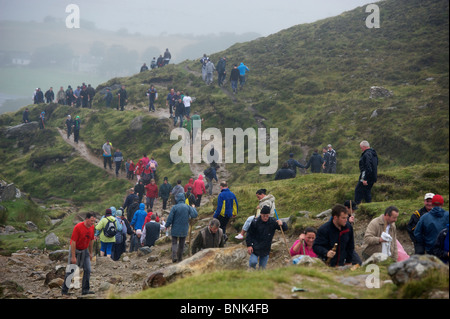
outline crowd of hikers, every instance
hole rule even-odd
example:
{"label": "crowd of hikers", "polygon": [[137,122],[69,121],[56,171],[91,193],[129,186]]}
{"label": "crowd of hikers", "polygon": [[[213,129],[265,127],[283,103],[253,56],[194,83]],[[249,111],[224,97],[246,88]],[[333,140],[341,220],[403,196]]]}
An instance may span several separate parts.
{"label": "crowd of hikers", "polygon": [[[135,186],[127,190],[126,196],[118,209],[114,206],[105,209],[104,215],[98,220],[88,212],[85,220],[75,226],[70,241],[69,265],[77,265],[84,268],[82,294],[94,293],[89,288],[90,265],[95,249],[94,244],[100,243],[99,254],[117,261],[125,251],[132,252],[145,247],[152,247],[161,236],[170,236],[172,240],[171,259],[174,263],[182,261],[184,257],[186,238],[189,245],[188,254],[194,254],[203,249],[224,247],[229,239],[229,221],[236,217],[239,211],[238,200],[226,181],[221,181],[215,209],[207,226],[197,232],[196,238],[191,238],[193,223],[197,217],[203,195],[213,195],[213,181],[219,182],[216,172],[218,165],[213,162],[197,179],[192,178],[184,185],[179,179],[173,187],[166,176],[158,187],[158,162],[145,154],[136,163],[130,159],[126,160],[118,147],[114,151],[110,141],[106,141],[102,147],[104,168],[112,170],[114,161],[116,177],[123,168],[129,181],[137,180]],[[371,220],[364,233],[362,254],[356,253],[354,236],[355,212],[362,201],[370,203],[372,199],[371,190],[377,179],[378,155],[366,140],[359,143],[362,152],[359,161],[360,174],[355,189],[355,198],[333,206],[328,220],[318,228],[306,227],[294,242],[288,245],[285,233],[289,228],[285,220],[279,218],[275,204],[275,197],[265,189],[256,190],[256,211],[247,218],[239,233],[233,238],[237,241],[244,240],[249,257],[249,268],[265,269],[268,263],[273,238],[277,230],[281,231],[293,263],[298,263],[306,256],[323,260],[329,266],[357,266],[375,253],[383,253],[397,262],[409,258],[398,239],[395,223],[400,211],[396,206],[388,206],[382,214]],[[413,213],[407,227],[416,254],[432,254],[448,264],[449,250],[449,213],[443,209],[444,199],[440,194],[426,193],[424,197],[424,206]],[[296,178],[297,168],[305,170],[310,168],[312,173],[323,173],[334,174],[337,170],[337,153],[329,143],[321,152],[315,150],[306,164],[302,164],[290,153],[289,158],[276,173],[275,180]],[[74,92],[70,86],[65,92],[62,87],[55,97],[51,88],[44,94],[38,87],[33,98],[35,103],[53,103],[90,108],[95,94],[90,86],[83,83]],[[165,99],[174,126],[186,127],[191,132],[194,119],[202,120],[196,112],[191,117],[191,105],[194,100],[188,93],[172,88]],[[200,61],[202,70],[202,78],[208,86],[212,84],[214,71],[218,72],[218,85],[222,86],[226,79],[226,57],[221,57],[216,67],[205,54]],[[242,63],[233,65],[229,80],[234,93],[238,93],[238,83],[243,90],[249,68]],[[75,142],[79,139],[80,119],[77,115],[74,120],[68,115],[66,122],[68,139],[73,131]],[[152,85],[146,92],[149,102],[149,112],[154,112],[158,93]],[[128,98],[124,85],[118,92],[118,109],[124,110]],[[167,49],[165,54],[151,64],[151,68],[162,67],[170,61],[170,54]],[[40,127],[45,129],[45,112],[40,113]],[[112,95],[108,89],[104,98],[111,103]],[[23,122],[29,123],[27,108],[23,115]],[[158,211],[155,204],[158,200],[162,200],[162,208]],[[68,294],[68,287],[64,284],[62,294]],[[149,70],[144,63],[140,72]],[[67,276],[74,270],[68,267]]]}

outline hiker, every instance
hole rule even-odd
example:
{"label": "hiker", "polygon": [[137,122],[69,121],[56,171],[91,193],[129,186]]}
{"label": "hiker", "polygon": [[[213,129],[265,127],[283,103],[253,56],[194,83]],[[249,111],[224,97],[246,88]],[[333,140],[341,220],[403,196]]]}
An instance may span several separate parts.
{"label": "hiker", "polygon": [[128,161],[127,174],[127,178],[131,180],[134,180],[134,175],[135,167],[134,163],[130,158]]}
{"label": "hiker", "polygon": [[94,98],[96,93],[95,94],[95,89],[90,85],[92,84],[88,84],[86,90],[88,94],[88,108],[92,109],[92,102]]}
{"label": "hiker", "polygon": [[317,254],[313,251],[313,246],[316,236],[317,232],[315,228],[311,227],[306,227],[304,231],[300,234],[298,240],[296,240],[290,249],[290,255],[292,256],[301,255],[305,255],[316,258]]}
{"label": "hiker", "polygon": [[[115,218],[112,214],[112,210],[109,208],[105,210],[105,214],[99,222],[95,228],[96,230],[96,237],[99,237],[101,243],[100,254],[102,257],[106,255],[107,257],[111,257],[112,251],[112,247],[115,242],[115,236],[117,231],[121,231],[122,229],[119,230]],[[114,231],[110,231],[114,228]]]}
{"label": "hiker", "polygon": [[112,147],[110,142],[108,141],[110,140],[106,140],[106,141],[102,147],[104,163],[104,168],[105,170],[108,163],[110,169],[112,170]]}
{"label": "hiker", "polygon": [[409,235],[414,245],[415,253],[416,254],[424,254],[425,252],[425,247],[420,243],[418,243],[414,235],[414,231],[421,217],[428,213],[433,208],[432,199],[433,198],[435,194],[433,193],[426,193],[424,197],[424,207],[423,207],[419,210],[417,210],[412,214],[410,219],[406,227]]}
{"label": "hiker", "polygon": [[196,198],[194,194],[192,192],[192,187],[190,186],[188,186],[187,191],[185,193],[186,204],[190,205],[191,206],[195,206],[196,204]]}
{"label": "hiker", "polygon": [[435,256],[441,259],[442,262],[448,265],[449,263],[449,224],[447,224],[445,228],[440,232],[436,240],[431,253]]}
{"label": "hiker", "polygon": [[[126,197],[124,202],[122,206],[123,208],[127,210],[127,214],[129,210],[129,209],[133,203],[135,199],[138,199],[138,197],[135,193],[134,188],[130,188],[128,191],[129,193]],[[129,220],[130,222],[130,219]]]}
{"label": "hiker", "polygon": [[182,128],[183,118],[185,114],[185,108],[180,92],[177,92],[177,95],[175,105],[175,109],[174,126],[176,126],[179,118],[180,122],[179,127]]}
{"label": "hiker", "polygon": [[238,82],[240,77],[240,73],[238,69],[237,68],[237,64],[234,64],[233,68],[230,73],[230,79],[229,77],[230,82],[233,92],[233,94],[236,94],[238,91]]}
{"label": "hiker", "polygon": [[294,154],[292,153],[290,153],[289,156],[289,158],[287,162],[289,167],[294,173],[294,177],[296,176],[297,172],[297,167],[301,168],[305,168],[305,166],[301,164],[296,160],[293,158]]}
{"label": "hiker", "polygon": [[333,149],[331,144],[328,144],[327,147],[327,156],[324,158],[323,167],[325,171],[323,172],[328,173],[336,173],[336,151]]}
{"label": "hiker", "polygon": [[66,120],[65,123],[67,131],[67,139],[69,139],[71,134],[73,124],[73,120],[71,119],[71,115],[68,115]]}
{"label": "hiker", "polygon": [[184,113],[187,118],[191,117],[190,116],[190,112],[191,108],[192,98],[190,97],[188,92],[186,92],[184,96],[182,101],[184,105]]}
{"label": "hiker", "polygon": [[74,94],[73,90],[69,84],[68,88],[65,93],[66,93],[66,102],[68,106],[73,106],[75,99],[76,101],[76,96]]}
{"label": "hiker", "polygon": [[369,204],[372,200],[371,190],[374,184],[377,180],[377,175],[378,157],[376,151],[370,147],[370,143],[364,140],[360,143],[360,147],[362,152],[359,161],[360,176],[355,190],[355,203],[360,204],[363,199]]}
{"label": "hiker", "polygon": [[142,158],[140,160],[142,163],[143,167],[146,167],[150,160],[147,155],[148,154],[144,153]]}
{"label": "hiker", "polygon": [[144,185],[142,180],[139,180],[137,184],[136,184],[134,188],[135,192],[138,197],[139,201],[139,203],[141,203],[145,192],[145,185]]}
{"label": "hiker", "polygon": [[128,251],[132,252],[136,251],[142,246],[141,242],[142,234],[142,230],[138,229],[131,235],[130,240],[130,250]]}
{"label": "hiker", "polygon": [[146,64],[147,63],[143,63],[143,64],[140,69],[140,72],[143,72],[148,70],[148,68]]}
{"label": "hiker", "polygon": [[47,104],[52,103],[53,103],[55,95],[54,94],[53,89],[54,88],[50,87],[49,90],[46,91],[44,97],[45,95],[46,102]]}
{"label": "hiker", "polygon": [[173,107],[175,106],[175,102],[176,96],[174,89],[172,88],[168,94],[166,100],[166,106],[169,107],[170,115],[169,119],[170,118],[173,118]]}
{"label": "hiker", "polygon": [[197,134],[200,132],[201,132],[201,124],[203,121],[203,120],[198,113],[199,112],[194,112],[194,114],[190,119],[192,122],[191,126],[192,128],[192,134],[191,132],[192,141],[195,141],[196,136],[199,135],[199,139],[201,142],[201,134]]}
{"label": "hiker", "polygon": [[158,223],[156,219],[156,214],[152,214],[150,217],[150,221],[145,224],[142,233],[141,241],[144,245],[145,246],[151,247],[155,245],[156,240],[160,237],[160,232],[164,230],[166,228],[165,227]]}
{"label": "hiker", "polygon": [[206,81],[206,64],[208,60],[208,58],[206,54],[206,52],[200,60],[201,66],[202,64],[202,70],[201,68],[202,74],[202,79],[205,83]]}
{"label": "hiker", "polygon": [[27,107],[23,113],[22,120],[23,123],[28,123],[30,122],[29,117],[29,110]]}
{"label": "hiker", "polygon": [[105,95],[103,98],[104,99],[106,103],[106,107],[109,108],[111,105],[111,101],[112,103],[113,96],[109,87],[108,89],[107,87]]}
{"label": "hiker", "polygon": [[83,87],[81,91],[80,92],[80,96],[82,104],[82,108],[87,108],[88,106],[89,99],[89,95],[86,87]]}
{"label": "hiker", "polygon": [[322,149],[322,154],[323,160],[322,167],[323,173],[326,173],[327,172],[327,168],[325,167],[325,163],[329,161],[328,160],[329,155],[327,151],[327,149],[328,148],[324,147]]}
{"label": "hiker", "polygon": [[117,148],[114,154],[115,171],[116,177],[118,177],[121,166],[123,159],[123,155],[119,148]]}
{"label": "hiker", "polygon": [[157,67],[156,57],[153,57],[152,61],[151,62],[150,68],[153,70],[154,69]]}
{"label": "hiker", "polygon": [[249,69],[242,61],[239,66],[236,68],[238,69],[240,74],[239,77],[240,85],[240,89],[242,90],[244,85],[246,81],[246,71],[249,71]]}
{"label": "hiker", "polygon": [[377,217],[370,222],[366,229],[364,237],[364,245],[365,247],[362,253],[363,258],[367,259],[375,253],[383,253],[390,257],[396,262],[398,257],[397,238],[397,232],[395,222],[397,219],[400,211],[394,206],[389,206],[382,215]]}
{"label": "hiker", "polygon": [[304,168],[307,169],[310,167],[311,167],[311,172],[314,173],[321,173],[322,166],[323,164],[323,160],[322,156],[318,154],[318,150],[316,149],[311,156],[307,164]]}
{"label": "hiker", "polygon": [[182,193],[184,196],[184,189],[181,185],[181,180],[177,180],[177,185],[173,187],[172,191],[171,189],[171,194],[175,200],[177,194],[178,194]]}
{"label": "hiker", "polygon": [[45,111],[42,111],[39,116],[39,127],[40,129],[44,129],[45,127]]}
{"label": "hiker", "polygon": [[155,160],[153,156],[152,156],[149,162],[150,168],[152,169],[154,178],[156,182],[158,179],[157,174],[157,170],[158,164],[156,160]]}
{"label": "hiker", "polygon": [[130,224],[133,219],[134,215],[137,210],[139,210],[140,202],[139,203],[139,199],[137,196],[133,198],[132,203],[128,206],[127,211],[127,219]]}
{"label": "hiker", "polygon": [[61,86],[59,91],[57,92],[56,99],[56,103],[58,103],[60,105],[65,105],[66,103],[66,94],[62,86]]}
{"label": "hiker", "polygon": [[206,193],[205,185],[203,179],[203,175],[199,174],[198,178],[194,181],[193,186],[193,193],[196,197],[196,207],[200,207],[201,199],[203,194],[207,194]]}
{"label": "hiker", "polygon": [[128,101],[127,92],[125,89],[125,85],[122,85],[121,89],[119,90],[117,94],[118,98],[118,103],[117,110],[119,110],[119,106],[120,106],[120,110],[123,111],[125,106]]}
{"label": "hiker", "polygon": [[211,248],[223,248],[225,243],[223,231],[220,227],[220,221],[214,218],[210,220],[209,225],[200,230],[193,242],[191,250],[193,255],[198,252],[204,249]]}
{"label": "hiker", "polygon": [[209,85],[212,83],[213,83],[213,72],[216,70],[214,65],[210,59],[208,58],[205,68],[206,70],[206,84]]}
{"label": "hiker", "polygon": [[[346,209],[346,207],[340,204],[336,204],[332,209],[332,219],[319,227],[313,246],[313,250],[317,255],[318,257],[327,262],[327,264],[333,267],[336,266],[341,266],[352,263],[352,257],[354,249],[354,240],[353,229],[348,220],[348,215]],[[337,249],[334,251],[335,244],[337,244]]]}
{"label": "hiker", "polygon": [[286,162],[282,164],[282,168],[278,170],[275,176],[275,180],[281,180],[286,179],[295,178],[295,174],[293,170],[289,168],[289,164]]}
{"label": "hiker", "polygon": [[218,178],[217,178],[215,165],[212,162],[209,167],[204,171],[204,174],[207,180],[207,188],[209,188],[209,195],[212,195],[213,185],[213,179],[215,179],[217,183],[218,182]]}
{"label": "hiker", "polygon": [[37,104],[44,103],[44,97],[43,93],[40,88],[37,88],[36,92],[35,93],[34,100],[34,104]]}
{"label": "hiker", "polygon": [[267,206],[271,209],[270,213],[270,217],[274,217],[275,207],[275,197],[270,194],[266,195],[267,191],[266,189],[260,189],[256,191],[256,196],[259,202],[256,208],[256,214],[251,216],[247,218],[246,222],[245,222],[241,231],[235,238],[240,240],[243,239],[245,234],[248,230],[253,219],[259,217],[261,209],[265,206]]}
{"label": "hiker", "polygon": [[190,187],[193,189],[194,182],[193,178],[190,178],[188,183],[184,186],[184,192],[187,192],[189,186]]}
{"label": "hiker", "polygon": [[167,47],[166,50],[164,53],[164,66],[168,64],[169,64],[169,63],[171,59],[171,55]]}
{"label": "hiker", "polygon": [[74,142],[78,144],[79,138],[79,136],[81,124],[80,116],[76,116],[76,117],[73,123],[74,141]]}
{"label": "hiker", "polygon": [[80,96],[81,90],[80,86],[76,86],[78,87],[73,91],[75,99],[74,101],[75,105],[77,108],[81,106],[81,101]]}
{"label": "hiker", "polygon": [[171,227],[172,245],[172,262],[181,262],[182,260],[183,253],[186,236],[188,235],[189,227],[189,219],[196,218],[198,215],[195,207],[187,205],[185,202],[185,198],[184,193],[178,193],[175,198],[177,204],[173,206],[166,221],[165,226],[167,228]]}
{"label": "hiker", "polygon": [[154,202],[158,197],[158,187],[155,182],[155,179],[151,179],[149,184],[145,185],[146,193],[146,200],[147,210],[152,210],[153,208]]}
{"label": "hiker", "polygon": [[217,65],[218,79],[218,85],[221,86],[222,86],[224,79],[225,81],[226,71],[226,57],[222,57],[219,61]]}
{"label": "hiker", "polygon": [[134,174],[136,175],[138,183],[141,179],[141,176],[145,168],[145,164],[143,163],[142,159],[140,159],[135,167]]}
{"label": "hiker", "polygon": [[154,177],[152,169],[151,170],[150,165],[151,164],[147,163],[144,168],[142,172],[140,177],[140,181],[142,181],[144,185],[144,186],[149,184],[152,178]]}
{"label": "hiker", "polygon": [[[95,218],[93,214],[87,213],[84,220],[76,225],[73,229],[69,246],[68,264],[64,280],[61,291],[62,295],[67,295],[69,290],[67,283],[68,278],[75,270],[77,266],[83,269],[82,288],[82,295],[92,294],[95,293],[90,290],[90,284],[91,262],[93,255],[93,242],[95,238],[94,233]],[[75,267],[71,265],[77,265]]]}
{"label": "hiker", "polygon": [[135,231],[138,229],[142,230],[147,213],[145,210],[145,205],[144,203],[140,203],[139,208],[134,214],[133,218],[130,224],[134,229]]}
{"label": "hiker", "polygon": [[414,231],[414,235],[416,239],[419,244],[425,246],[425,254],[432,254],[433,250],[433,246],[441,230],[443,230],[449,223],[449,212],[444,210],[442,207],[444,203],[444,200],[442,196],[438,194],[435,194],[432,199],[432,203],[433,207],[428,213],[421,217]]}
{"label": "hiker", "polygon": [[234,193],[229,190],[228,185],[226,181],[222,181],[220,184],[221,191],[218,197],[217,202],[217,207],[214,213],[213,217],[219,220],[224,234],[226,237],[226,227],[231,217],[235,217],[238,213],[238,202],[236,197]]}
{"label": "hiker", "polygon": [[271,248],[272,240],[276,230],[282,229],[283,231],[287,231],[288,227],[286,223],[269,215],[271,210],[269,206],[264,206],[261,210],[259,217],[253,220],[249,228],[246,239],[247,251],[250,256],[249,261],[249,266],[255,269],[259,259],[259,269],[265,269],[268,261]]}
{"label": "hiker", "polygon": [[115,261],[119,260],[122,253],[126,251],[125,247],[127,231],[127,227],[125,222],[122,217],[123,217],[123,212],[121,209],[117,209],[115,213],[116,222],[118,226],[118,228],[121,228],[121,231],[117,231],[117,232],[115,236],[115,241],[112,247],[111,254],[111,258]]}
{"label": "hiker", "polygon": [[172,187],[170,183],[168,182],[168,178],[166,177],[164,177],[163,183],[159,188],[159,198],[160,196],[163,202],[163,206],[162,209],[165,210],[167,209],[167,203],[171,193],[172,189]]}
{"label": "hiker", "polygon": [[155,85],[151,85],[150,89],[147,91],[147,95],[149,99],[149,112],[155,112],[155,108],[154,104],[158,97],[158,95],[157,91],[154,86]]}
{"label": "hiker", "polygon": [[143,227],[144,225],[144,228],[146,224],[151,221],[151,216],[153,216],[154,214],[156,222],[160,223],[160,219],[157,213],[155,213],[151,210],[150,209],[147,213],[147,215],[144,221]]}
{"label": "hiker", "polygon": [[164,66],[164,59],[162,55],[160,55],[157,60],[157,64],[158,68],[160,68]]}

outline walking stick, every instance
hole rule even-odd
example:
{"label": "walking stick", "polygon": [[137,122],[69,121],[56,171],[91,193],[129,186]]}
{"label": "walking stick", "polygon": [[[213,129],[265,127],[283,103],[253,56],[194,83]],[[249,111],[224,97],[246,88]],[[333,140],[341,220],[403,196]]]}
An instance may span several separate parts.
{"label": "walking stick", "polygon": [[[279,225],[280,229],[282,233],[283,238],[287,249],[288,254],[290,257],[290,252],[287,242],[284,232],[281,225]],[[276,209],[274,209],[274,210],[277,220],[279,220],[279,218],[277,214]]]}
{"label": "walking stick", "polygon": [[191,256],[192,252],[191,254],[191,240],[192,224],[192,219],[190,219],[189,222],[189,234],[188,238],[189,242],[188,249],[189,256]]}

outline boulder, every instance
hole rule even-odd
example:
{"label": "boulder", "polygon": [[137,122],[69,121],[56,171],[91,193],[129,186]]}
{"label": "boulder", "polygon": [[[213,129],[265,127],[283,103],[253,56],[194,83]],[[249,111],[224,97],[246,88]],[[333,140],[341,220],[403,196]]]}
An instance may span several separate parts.
{"label": "boulder", "polygon": [[413,255],[408,259],[404,261],[398,262],[393,264],[388,267],[388,272],[393,282],[397,285],[402,285],[412,280],[420,280],[430,272],[432,271],[441,270],[448,272],[449,270],[449,266],[444,264],[440,259],[434,256],[430,255]]}
{"label": "boulder", "polygon": [[375,253],[362,263],[362,265],[363,267],[369,264],[376,264],[384,261],[388,259],[389,257],[388,255],[381,253]]}
{"label": "boulder", "polygon": [[5,132],[4,133],[7,138],[12,138],[21,137],[21,136],[34,134],[39,128],[39,123],[36,121],[35,121],[28,123],[24,123],[14,126],[6,128]]}
{"label": "boulder", "polygon": [[239,245],[223,248],[211,248],[202,250],[191,257],[182,261],[182,262],[157,270],[148,276],[143,283],[143,289],[151,287],[158,287],[165,284],[167,282],[173,282],[180,278],[212,271],[212,270],[233,269],[237,269],[246,267],[248,260],[247,248]]}
{"label": "boulder", "polygon": [[55,250],[57,251],[50,252],[48,257],[49,257],[50,260],[55,261],[67,261],[68,259],[69,254],[69,250]]}
{"label": "boulder", "polygon": [[48,246],[59,246],[60,244],[58,237],[53,233],[53,232],[46,236],[45,241],[45,245]]}
{"label": "boulder", "polygon": [[0,186],[0,201],[8,201],[12,200],[16,198],[16,188],[13,182],[4,186]]}
{"label": "boulder", "polygon": [[389,97],[393,95],[393,92],[386,89],[387,88],[376,86],[372,86],[370,89],[370,98],[382,98]]}
{"label": "boulder", "polygon": [[137,131],[142,129],[143,123],[142,121],[143,117],[141,116],[137,116],[139,117],[134,118],[131,122],[129,126],[129,129],[133,131]]}

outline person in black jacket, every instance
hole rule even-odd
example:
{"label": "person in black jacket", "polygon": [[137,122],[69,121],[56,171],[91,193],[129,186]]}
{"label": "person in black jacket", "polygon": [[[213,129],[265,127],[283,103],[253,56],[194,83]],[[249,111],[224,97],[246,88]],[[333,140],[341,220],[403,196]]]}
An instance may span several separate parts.
{"label": "person in black jacket", "polygon": [[289,167],[293,172],[294,170],[294,177],[296,176],[297,172],[297,167],[301,168],[305,168],[306,167],[293,158],[294,154],[292,153],[290,153],[289,156],[290,157],[287,162]]}
{"label": "person in black jacket", "polygon": [[363,199],[369,204],[372,200],[371,190],[374,184],[377,180],[377,175],[378,157],[376,151],[372,148],[370,146],[369,142],[365,141],[360,142],[360,147],[362,151],[362,154],[359,160],[359,164],[360,174],[359,179],[357,185],[355,189],[355,204],[360,204]]}
{"label": "person in black jacket", "polygon": [[318,150],[314,150],[314,151],[307,164],[304,168],[307,169],[310,167],[311,167],[311,172],[314,173],[320,173],[323,163],[323,157],[318,154]]}
{"label": "person in black jacket", "polygon": [[[352,225],[348,221],[348,214],[345,205],[336,204],[332,209],[332,219],[320,227],[317,232],[316,238],[313,245],[313,250],[317,255],[320,258],[325,261],[331,266],[341,266],[352,263],[354,247],[354,237]],[[337,242],[337,247],[334,252],[333,248]]]}
{"label": "person in black jacket", "polygon": [[123,111],[125,106],[128,101],[127,92],[125,89],[125,85],[122,85],[121,89],[119,90],[117,94],[118,98],[118,103],[117,110],[119,110],[119,106],[120,106],[120,110]]}
{"label": "person in black jacket", "polygon": [[286,162],[285,164],[284,162],[281,169],[277,171],[275,178],[275,180],[280,180],[284,179],[295,178],[295,174],[293,170],[290,169],[288,163]]}
{"label": "person in black jacket", "polygon": [[275,231],[281,228],[285,231],[287,231],[288,227],[286,223],[280,220],[270,216],[270,206],[264,206],[261,210],[259,217],[254,219],[251,224],[246,237],[246,241],[248,252],[250,256],[249,262],[249,266],[255,269],[259,258],[259,269],[265,269],[268,261],[273,237],[274,237]]}
{"label": "person in black jacket", "polygon": [[414,235],[414,231],[421,217],[427,213],[433,208],[432,199],[435,194],[433,193],[426,193],[424,197],[424,206],[420,210],[416,210],[412,215],[406,227],[409,235],[414,245],[415,254],[425,254],[425,248],[422,243],[418,243]]}
{"label": "person in black jacket", "polygon": [[237,68],[237,64],[234,64],[232,71],[231,69],[230,78],[230,82],[233,92],[233,94],[236,94],[238,91],[238,82],[240,75],[239,71]]}
{"label": "person in black jacket", "polygon": [[162,226],[157,222],[156,221],[156,214],[152,214],[150,217],[150,222],[147,222],[144,226],[143,235],[144,239],[143,240],[146,246],[150,247],[154,245],[156,241],[160,236],[160,234]]}

